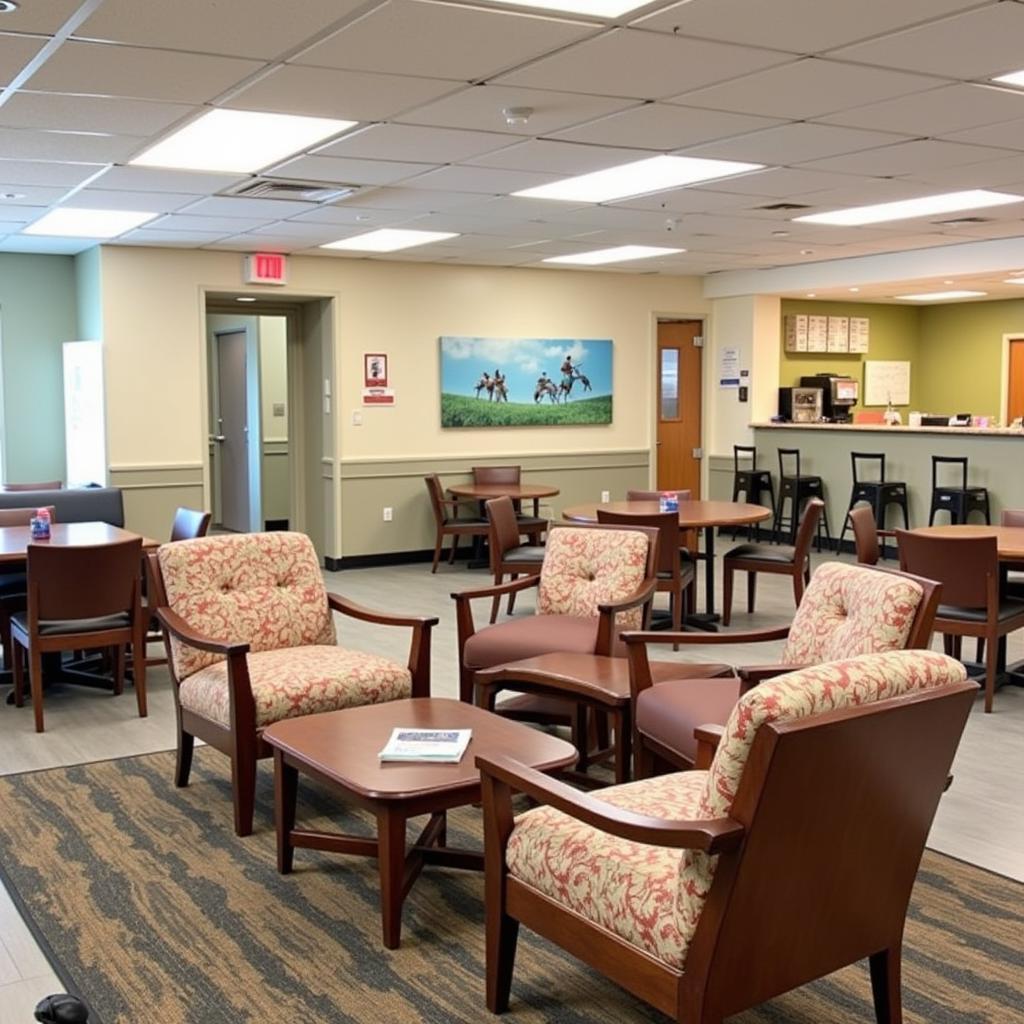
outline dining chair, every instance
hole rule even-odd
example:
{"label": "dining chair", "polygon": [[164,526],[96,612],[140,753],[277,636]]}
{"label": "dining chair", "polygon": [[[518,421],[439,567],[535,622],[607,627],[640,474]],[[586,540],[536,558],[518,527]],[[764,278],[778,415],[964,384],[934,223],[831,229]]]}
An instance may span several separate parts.
{"label": "dining chair", "polygon": [[[869,960],[877,1024],[901,1024],[901,948],[909,901],[926,842],[977,688],[957,661],[933,651],[901,651],[860,657],[797,671],[757,687],[738,702],[709,770],[677,773],[585,794],[520,763],[513,754],[485,751],[475,759],[481,774],[485,854],[485,1000],[494,1014],[509,1010],[519,925],[547,939],[681,1024],[724,1024],[726,1018],[864,959]],[[523,794],[538,805],[521,813],[512,795]]]}
{"label": "dining chair", "polygon": [[2,485],[2,491],[7,492],[37,491],[58,490],[64,489],[62,481],[46,481],[48,482],[30,483],[6,483]]}
{"label": "dining chair", "polygon": [[1024,627],[1024,601],[1001,594],[998,544],[995,536],[965,537],[931,536],[910,531],[896,530],[901,569],[940,581],[943,585],[942,601],[935,617],[935,631],[943,635],[947,652],[959,657],[963,636],[982,638],[985,642],[985,713],[993,710],[996,676],[1001,654],[1005,654],[1005,636]]}
{"label": "dining chair", "polygon": [[[692,500],[692,492],[688,489],[683,489],[672,491],[665,491],[629,489],[626,494],[626,501],[660,501],[664,494],[673,494],[678,502],[687,502]],[[695,562],[704,559],[703,554],[699,550],[699,531],[684,528],[681,532],[680,556],[683,561]],[[688,589],[687,599],[691,610],[695,608],[695,581]]]}
{"label": "dining chair", "polygon": [[[1024,562],[1006,562],[1003,567],[1006,574],[1006,592],[1009,596],[1024,598]],[[1003,509],[1000,514],[1000,525],[1008,527],[1024,527],[1024,509]]]}
{"label": "dining chair", "polygon": [[[521,466],[474,466],[471,470],[474,484],[487,485],[492,484],[499,485],[506,484],[520,486],[522,471]],[[513,499],[513,506],[523,532],[529,536],[531,545],[540,545],[549,520],[540,516],[540,501],[536,497],[532,502],[532,515],[525,515],[522,510],[522,501]]]}
{"label": "dining chair", "polygon": [[678,513],[674,511],[659,513],[643,514],[608,510],[598,507],[597,512],[598,522],[618,526],[645,526],[657,530],[659,535],[656,592],[668,592],[670,601],[671,629],[681,631],[685,613],[693,610],[692,599],[694,588],[695,572],[692,560],[683,560],[681,556],[681,534]]}
{"label": "dining chair", "polygon": [[[527,544],[522,543],[522,530],[512,500],[506,496],[489,500],[485,504],[485,510],[490,527],[489,538],[490,565],[496,587],[503,582],[505,574],[509,574],[511,580],[516,580],[521,575],[535,575],[540,573],[545,550],[543,545]],[[495,624],[500,604],[500,596],[495,596],[492,602],[490,622]],[[508,597],[507,614],[512,615],[516,593],[512,592]]]}
{"label": "dining chair", "polygon": [[[25,609],[27,596],[27,576],[23,565],[17,564],[11,566],[0,566],[0,644],[5,668],[10,670],[12,662],[10,619],[13,614]],[[0,528],[29,526],[38,509],[34,508],[23,508],[0,509]],[[56,522],[54,506],[45,506],[50,516],[51,523]]]}
{"label": "dining chair", "polygon": [[436,573],[445,537],[452,536],[452,545],[448,564],[454,563],[457,552],[458,542],[461,537],[485,538],[489,531],[489,525],[484,517],[459,517],[459,510],[476,504],[471,502],[445,498],[444,489],[437,474],[431,474],[424,477],[427,487],[435,523],[436,534],[432,568],[432,573]]}
{"label": "dining chair", "polygon": [[114,649],[114,695],[123,693],[126,647],[130,647],[135,665],[134,680],[139,717],[147,717],[147,705],[144,642],[145,623],[141,602],[141,572],[142,537],[96,545],[63,545],[29,544],[27,551],[27,609],[11,616],[15,704],[22,707],[24,666],[19,648],[23,648],[29,662],[29,679],[37,733],[44,731],[42,654],[72,650]]}
{"label": "dining chair", "polygon": [[[879,530],[871,506],[864,504],[856,506],[848,512],[848,518],[853,530],[856,560],[859,564],[875,565],[885,553],[885,540],[896,537],[892,530]],[[878,538],[882,539],[881,548]]]}
{"label": "dining chair", "polygon": [[728,627],[731,619],[734,574],[738,571],[747,571],[747,611],[752,614],[755,608],[757,573],[771,573],[791,576],[795,602],[799,608],[806,583],[810,581],[810,550],[824,506],[822,499],[812,498],[806,503],[794,546],[744,543],[726,553],[723,560],[723,599],[722,624]]}

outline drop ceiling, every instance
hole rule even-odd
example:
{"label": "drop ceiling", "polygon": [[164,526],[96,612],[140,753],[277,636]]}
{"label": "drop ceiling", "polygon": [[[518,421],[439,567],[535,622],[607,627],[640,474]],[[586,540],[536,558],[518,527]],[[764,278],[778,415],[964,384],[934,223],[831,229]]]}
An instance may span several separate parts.
{"label": "drop ceiling", "polygon": [[[1024,2],[1017,0],[690,0],[652,3],[616,20],[540,11],[480,0],[474,4],[432,0],[245,0],[179,0],[172,4],[126,0],[22,0],[18,10],[0,17],[0,251],[74,253],[95,242],[24,235],[23,229],[57,206],[154,211],[158,216],[110,244],[315,254],[332,259],[373,258],[484,265],[539,266],[545,257],[625,245],[671,246],[687,252],[593,271],[690,275],[785,267],[997,238],[1024,238],[1024,203],[979,212],[980,221],[950,224],[927,218],[855,228],[792,223],[794,215],[962,189],[992,188],[1024,195],[1024,90],[992,87],[991,77],[1024,67]],[[266,176],[355,186],[353,194],[332,204],[235,198],[228,195],[249,177],[133,167],[130,159],[213,106],[357,120],[356,128],[264,170]],[[512,197],[518,190],[660,153],[764,163],[764,171],[597,206]],[[459,237],[394,254],[370,257],[318,248],[325,243],[381,227],[457,232]],[[527,123],[506,123],[506,107],[532,107]],[[986,279],[994,294],[1021,295],[995,274]]]}

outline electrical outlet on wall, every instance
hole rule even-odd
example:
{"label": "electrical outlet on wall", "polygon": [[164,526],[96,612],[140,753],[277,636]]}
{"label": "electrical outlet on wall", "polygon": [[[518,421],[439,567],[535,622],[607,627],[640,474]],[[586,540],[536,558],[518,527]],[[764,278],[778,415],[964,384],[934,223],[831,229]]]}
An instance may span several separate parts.
{"label": "electrical outlet on wall", "polygon": [[605,503],[610,501],[610,492],[606,490],[601,492],[601,502]]}
{"label": "electrical outlet on wall", "polygon": [[383,521],[388,522],[393,521],[393,507],[383,507]]}

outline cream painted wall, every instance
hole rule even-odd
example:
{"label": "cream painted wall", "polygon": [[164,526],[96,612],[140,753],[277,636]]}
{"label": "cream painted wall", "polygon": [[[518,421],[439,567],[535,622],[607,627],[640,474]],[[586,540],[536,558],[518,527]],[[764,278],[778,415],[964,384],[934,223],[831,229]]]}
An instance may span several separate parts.
{"label": "cream painted wall", "polygon": [[[702,298],[699,279],[610,273],[441,266],[369,260],[308,257],[291,259],[289,286],[256,290],[278,299],[337,295],[334,307],[335,423],[333,465],[392,457],[425,459],[450,456],[469,457],[565,452],[580,453],[650,449],[652,442],[652,348],[656,315],[705,316],[711,304]],[[242,254],[111,247],[102,250],[103,314],[107,359],[109,453],[112,466],[201,465],[206,442],[204,431],[205,383],[203,326],[205,293],[241,290]],[[610,426],[550,429],[444,430],[440,429],[438,336],[447,335],[610,337],[615,341],[615,413]],[[361,408],[362,356],[367,351],[386,351],[398,403],[392,409]],[[342,551],[341,509],[336,507],[326,531],[328,555]],[[363,412],[363,426],[352,425],[351,411]],[[144,386],[158,377],[159,387]]]}
{"label": "cream painted wall", "polygon": [[[259,316],[260,375],[262,433],[264,442],[288,440],[287,400],[287,322],[285,316]],[[274,416],[274,405],[284,406],[284,415]]]}

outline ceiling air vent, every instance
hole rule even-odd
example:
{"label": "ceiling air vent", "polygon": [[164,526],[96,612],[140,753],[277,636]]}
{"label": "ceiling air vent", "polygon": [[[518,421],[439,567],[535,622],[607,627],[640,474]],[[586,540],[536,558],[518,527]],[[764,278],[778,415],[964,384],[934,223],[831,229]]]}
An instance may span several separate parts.
{"label": "ceiling air vent", "polygon": [[992,221],[992,218],[981,217],[977,216],[969,216],[965,217],[959,217],[932,222],[939,225],[952,226],[987,223]]}
{"label": "ceiling air vent", "polygon": [[776,203],[757,207],[754,209],[769,211],[788,211],[810,209],[810,205],[797,203],[783,202]]}
{"label": "ceiling air vent", "polygon": [[225,194],[237,197],[256,199],[290,200],[323,203],[347,197],[357,191],[358,186],[352,185],[262,178],[247,182],[228,190]]}

